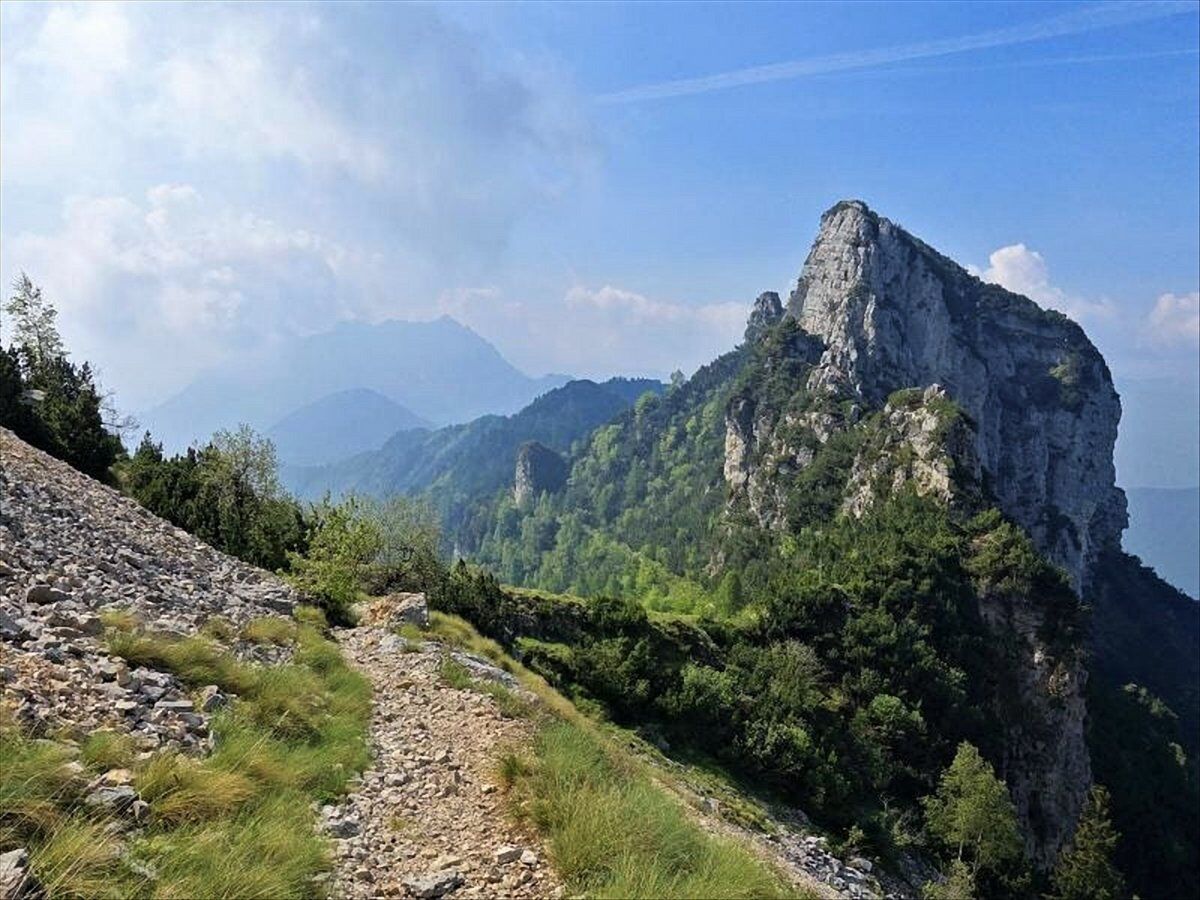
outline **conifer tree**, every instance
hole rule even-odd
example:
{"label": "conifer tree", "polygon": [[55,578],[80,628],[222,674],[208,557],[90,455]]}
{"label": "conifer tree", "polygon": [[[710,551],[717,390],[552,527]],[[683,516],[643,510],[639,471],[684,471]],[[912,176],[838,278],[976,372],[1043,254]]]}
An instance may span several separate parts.
{"label": "conifer tree", "polygon": [[1061,854],[1053,876],[1051,900],[1116,900],[1125,895],[1124,879],[1112,862],[1120,836],[1113,826],[1109,815],[1109,793],[1104,787],[1095,784],[1090,791],[1070,848]]}

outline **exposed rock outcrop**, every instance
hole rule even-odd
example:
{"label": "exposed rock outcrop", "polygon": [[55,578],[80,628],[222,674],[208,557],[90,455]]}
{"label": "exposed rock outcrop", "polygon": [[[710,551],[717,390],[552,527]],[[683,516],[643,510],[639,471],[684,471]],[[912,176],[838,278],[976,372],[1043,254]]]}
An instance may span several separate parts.
{"label": "exposed rock outcrop", "polygon": [[1116,546],[1127,521],[1124,494],[1116,487],[1112,454],[1121,407],[1105,361],[1077,324],[1020,296],[982,281],[857,200],[836,204],[822,218],[820,231],[788,302],[787,313],[826,344],[824,353],[807,380],[810,390],[863,401],[877,409],[894,390],[939,384],[976,424],[975,453],[1002,511],[1029,532],[1039,549],[1068,572],[1077,590],[1087,586],[1091,566],[1104,550]]}
{"label": "exposed rock outcrop", "polygon": [[1041,868],[1048,869],[1073,834],[1093,777],[1085,736],[1087,670],[1081,645],[1055,647],[1047,638],[1046,611],[1039,605],[1040,597],[1009,594],[997,585],[980,585],[980,613],[1000,644],[1008,647],[1016,691],[1005,703],[1010,709],[1005,722],[1002,771],[1021,822],[1028,856]]}
{"label": "exposed rock outcrop", "polygon": [[520,446],[517,453],[514,482],[514,500],[518,506],[523,506],[534,500],[542,492],[556,492],[564,486],[568,472],[567,462],[557,452],[537,441],[527,441]]}
{"label": "exposed rock outcrop", "polygon": [[932,385],[923,392],[916,390],[899,392],[890,399],[855,460],[846,489],[842,511],[860,517],[880,498],[909,483],[923,496],[933,496],[945,504],[971,509],[980,503],[981,468],[975,453],[975,432],[970,423],[940,386]]}
{"label": "exposed rock outcrop", "polygon": [[756,300],[752,308],[745,333],[745,341],[750,342],[758,340],[767,330],[779,322],[785,312],[778,293],[774,292],[763,292]]}

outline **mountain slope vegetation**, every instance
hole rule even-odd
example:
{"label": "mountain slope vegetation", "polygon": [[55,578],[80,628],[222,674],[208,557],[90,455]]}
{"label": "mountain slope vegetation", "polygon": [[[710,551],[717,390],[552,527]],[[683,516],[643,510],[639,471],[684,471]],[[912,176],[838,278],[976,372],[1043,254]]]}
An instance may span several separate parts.
{"label": "mountain slope vegetation", "polygon": [[315,499],[327,492],[337,495],[353,493],[382,497],[394,494],[417,494],[427,497],[441,516],[446,533],[460,543],[470,544],[468,515],[475,501],[511,488],[518,449],[526,441],[535,441],[563,455],[599,425],[612,419],[640,396],[662,390],[659,381],[619,378],[600,383],[580,379],[550,391],[512,416],[484,416],[468,423],[434,430],[406,430],[395,435],[378,450],[323,467],[284,467],[284,483],[299,496]]}

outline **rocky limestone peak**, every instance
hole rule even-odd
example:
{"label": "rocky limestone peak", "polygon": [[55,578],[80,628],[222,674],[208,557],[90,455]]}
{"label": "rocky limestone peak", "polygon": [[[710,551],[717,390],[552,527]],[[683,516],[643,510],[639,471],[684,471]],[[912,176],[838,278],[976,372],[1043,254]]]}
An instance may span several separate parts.
{"label": "rocky limestone peak", "polygon": [[1120,402],[1102,356],[1075,322],[1020,295],[984,282],[887,219],[875,214],[861,200],[840,201],[822,216],[820,229],[785,312],[826,347],[808,379],[809,389],[881,408],[893,391],[939,384],[976,424],[975,451],[988,486],[1003,511],[1030,533],[1040,550],[1066,570],[1079,591],[1087,588],[1091,566],[1105,549],[1117,546],[1127,521],[1124,493],[1116,487],[1112,453],[1120,417]]}
{"label": "rocky limestone peak", "polygon": [[778,293],[772,291],[761,293],[756,300],[752,308],[745,333],[745,341],[750,342],[755,341],[767,330],[779,322],[784,314],[784,309]]}

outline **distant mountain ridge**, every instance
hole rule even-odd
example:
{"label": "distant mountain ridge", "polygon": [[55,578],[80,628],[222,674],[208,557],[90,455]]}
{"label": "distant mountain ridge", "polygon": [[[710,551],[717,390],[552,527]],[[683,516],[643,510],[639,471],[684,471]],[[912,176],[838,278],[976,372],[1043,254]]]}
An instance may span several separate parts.
{"label": "distant mountain ridge", "polygon": [[280,463],[296,465],[320,465],[349,457],[358,453],[377,448],[398,431],[430,427],[430,423],[384,395],[366,388],[356,388],[332,393],[295,410],[277,422],[266,433],[274,443]]}
{"label": "distant mountain ridge", "polygon": [[284,466],[280,472],[286,487],[301,498],[316,499],[328,492],[336,496],[352,493],[380,496],[428,493],[442,515],[447,533],[454,536],[475,502],[512,486],[520,446],[533,440],[560,454],[568,454],[573,444],[633,405],[642,394],[662,392],[665,385],[652,379],[615,378],[602,383],[577,379],[543,394],[519,412],[509,416],[487,415],[467,423],[434,430],[423,429],[400,431],[379,448],[330,465],[314,467]]}
{"label": "distant mountain ridge", "polygon": [[515,368],[485,338],[445,315],[426,323],[392,320],[376,323],[342,323],[328,331],[290,340],[258,355],[239,357],[205,373],[173,397],[142,415],[143,423],[169,451],[207,440],[213,431],[243,422],[264,431],[300,408],[336,392],[360,389],[372,390],[435,425],[464,422],[489,413],[505,414],[517,411],[539,395],[568,381],[567,376],[553,374],[534,379]]}

